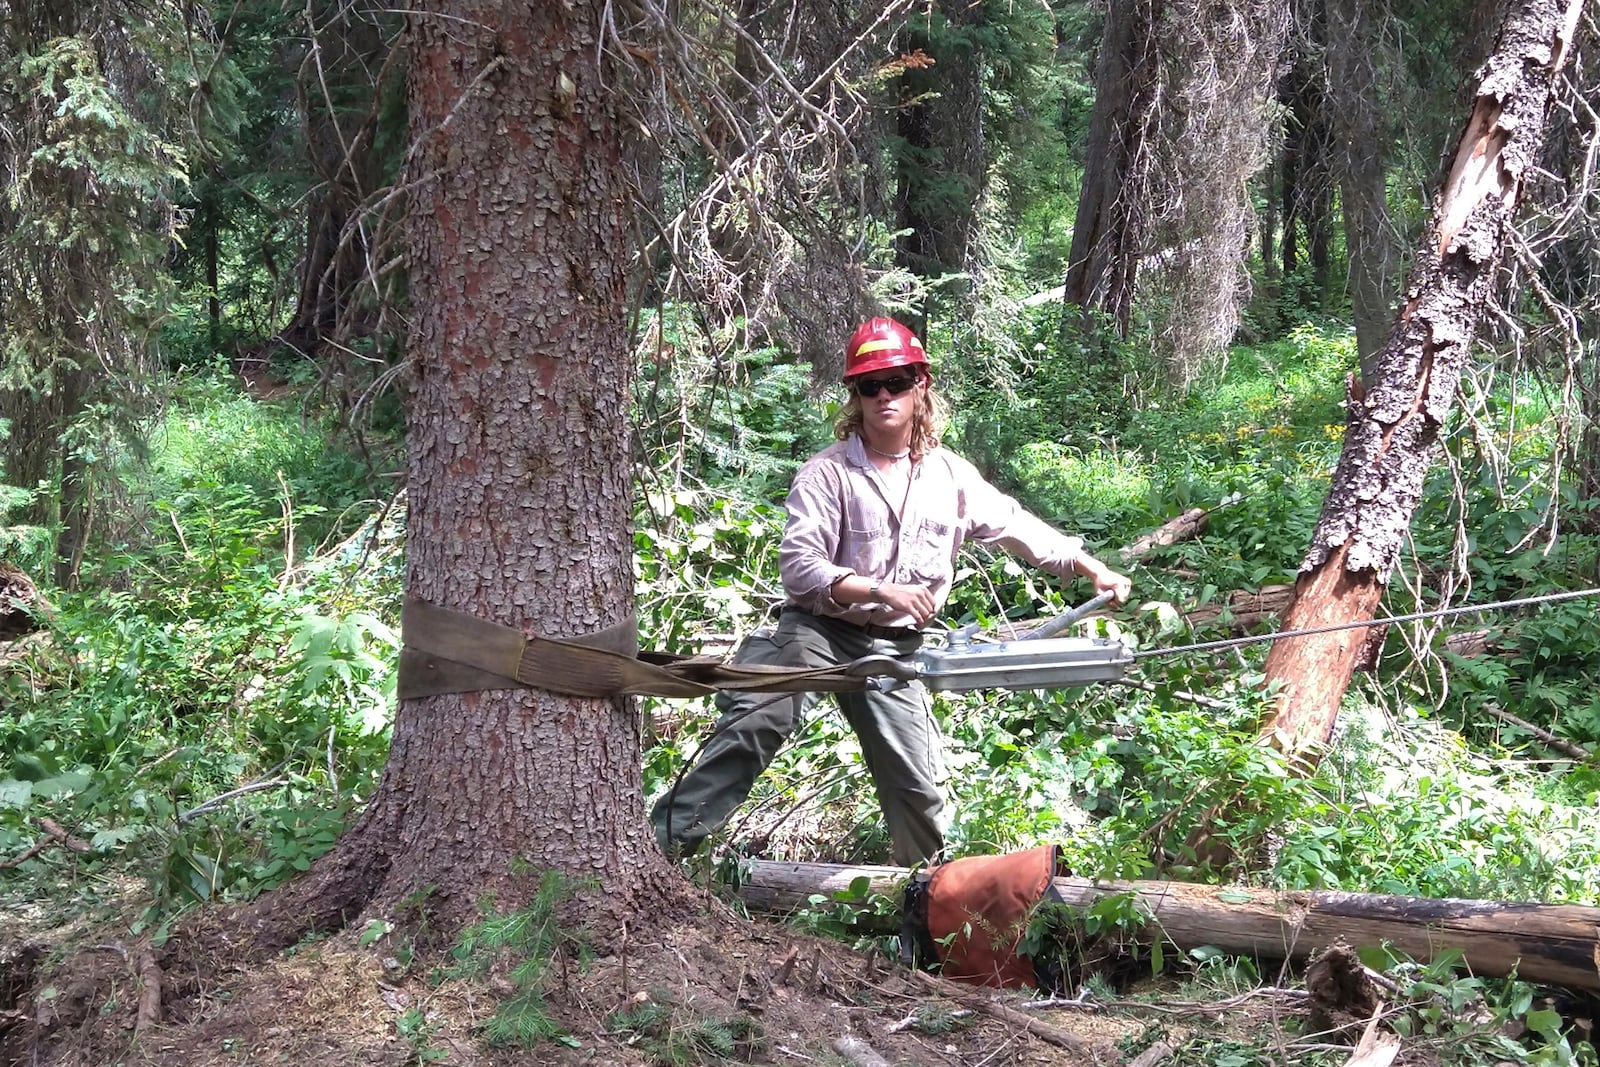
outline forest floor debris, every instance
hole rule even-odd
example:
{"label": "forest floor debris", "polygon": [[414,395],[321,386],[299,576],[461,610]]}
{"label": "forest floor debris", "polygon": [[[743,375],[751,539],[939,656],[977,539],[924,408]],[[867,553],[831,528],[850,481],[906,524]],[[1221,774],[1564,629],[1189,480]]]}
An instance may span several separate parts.
{"label": "forest floor debris", "polygon": [[[671,1063],[847,1063],[874,1055],[891,1064],[1024,1065],[1124,1064],[1158,1040],[1179,1048],[1191,1023],[1146,1015],[1074,1009],[1019,1013],[1020,996],[947,983],[840,944],[717,911],[690,922],[627,936],[625,951],[561,961],[550,969],[542,1005],[554,1027],[531,1047],[495,1046],[485,1037],[496,1014],[516,997],[505,967],[471,977],[451,976],[435,961],[398,962],[405,950],[353,929],[326,939],[310,939],[257,966],[201,959],[167,967],[161,978],[161,1020],[149,1020],[149,946],[125,940],[125,927],[75,930],[72,946],[25,937],[12,927],[0,954],[0,1065],[213,1067],[294,1063],[401,1065],[613,1064],[626,1067]],[[1284,1001],[1240,1002],[1221,1025],[1258,1038],[1267,1026],[1291,1041],[1297,1018],[1282,1012]]]}

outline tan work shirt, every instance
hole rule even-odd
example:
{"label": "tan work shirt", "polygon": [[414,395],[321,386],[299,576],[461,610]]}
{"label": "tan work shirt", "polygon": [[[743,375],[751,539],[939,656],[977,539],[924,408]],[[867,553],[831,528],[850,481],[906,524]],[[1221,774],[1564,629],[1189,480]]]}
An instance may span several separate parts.
{"label": "tan work shirt", "polygon": [[913,465],[902,514],[882,474],[874,467],[859,436],[854,435],[813,455],[795,476],[787,501],[788,520],[779,555],[780,573],[789,602],[806,611],[859,624],[910,626],[915,621],[885,605],[843,605],[829,595],[833,583],[852,574],[896,584],[916,584],[928,589],[942,608],[953,583],[956,554],[965,540],[996,545],[1065,580],[1073,577],[1073,562],[1083,555],[1082,539],[1060,533],[984,480],[972,464],[944,448],[935,449]]}

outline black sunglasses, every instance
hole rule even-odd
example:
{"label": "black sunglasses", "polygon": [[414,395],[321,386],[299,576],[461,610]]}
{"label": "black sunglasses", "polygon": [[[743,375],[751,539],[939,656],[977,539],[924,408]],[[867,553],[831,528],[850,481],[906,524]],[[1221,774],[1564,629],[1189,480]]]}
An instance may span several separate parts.
{"label": "black sunglasses", "polygon": [[914,374],[910,376],[897,375],[886,379],[864,379],[856,381],[852,387],[859,395],[868,398],[875,398],[885,387],[891,395],[900,395],[908,391],[920,381],[920,375]]}

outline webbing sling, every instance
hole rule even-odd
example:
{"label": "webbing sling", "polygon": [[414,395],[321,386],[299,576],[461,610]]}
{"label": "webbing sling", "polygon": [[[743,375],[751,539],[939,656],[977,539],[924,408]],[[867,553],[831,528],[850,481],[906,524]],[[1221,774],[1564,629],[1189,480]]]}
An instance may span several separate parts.
{"label": "webbing sling", "polygon": [[729,664],[716,657],[636,652],[637,626],[632,617],[596,633],[563,639],[532,635],[458,611],[411,599],[402,606],[402,646],[397,687],[401,699],[493,689],[537,688],[574,696],[650,695],[672,697],[705,696],[722,689],[767,692],[848,692],[868,689],[871,679],[840,667],[800,668]]}

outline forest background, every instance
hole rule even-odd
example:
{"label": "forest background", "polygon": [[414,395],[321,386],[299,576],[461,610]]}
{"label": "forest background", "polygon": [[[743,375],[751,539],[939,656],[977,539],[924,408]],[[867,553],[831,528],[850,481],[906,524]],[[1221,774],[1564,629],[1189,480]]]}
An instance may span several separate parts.
{"label": "forest background", "polygon": [[[1508,13],[1499,5],[1310,0],[1294,4],[1085,3],[767,4],[626,7],[655,33],[639,78],[609,86],[632,125],[628,366],[634,569],[641,648],[726,649],[779,602],[774,561],[788,476],[831,432],[842,337],[866,313],[892,312],[922,331],[956,415],[948,441],[1002,487],[1106,556],[1193,507],[1208,511],[1205,532],[1131,561],[1136,604],[1100,623],[1143,650],[1238,634],[1270,622],[1250,607],[1296,579],[1343,446],[1348,377],[1370,383],[1483,61]],[[0,742],[0,888],[36,922],[112,912],[135,935],[162,939],[194,904],[249,900],[313,866],[374,795],[391,745],[408,498],[404,485],[410,277],[403,212],[423,142],[408,124],[406,17],[377,5],[0,4],[5,201],[0,204],[0,410],[5,420],[2,542],[15,596],[39,592],[7,654]],[[1344,700],[1336,734],[1306,774],[1261,739],[1265,644],[1145,661],[1128,686],[942,697],[959,852],[995,853],[1058,840],[1079,874],[1600,904],[1600,703],[1592,600],[1384,627]],[[1584,19],[1467,365],[1382,603],[1389,616],[1583,589],[1600,579],[1600,380],[1590,348],[1596,309],[1594,28]],[[888,851],[849,731],[822,715],[785,752],[728,832],[742,851],[790,859],[877,861]],[[951,624],[1031,619],[1083,598],[1002,557],[970,552],[946,616]],[[643,700],[645,796],[669,786],[710,720],[708,703]],[[1549,1018],[1498,1044],[1495,1026],[1534,1007],[1517,993],[1461,1043],[1468,1056],[1593,1058]],[[1239,982],[1249,962],[1201,954],[1173,965]],[[694,80],[666,60],[672,48],[698,61]]]}

